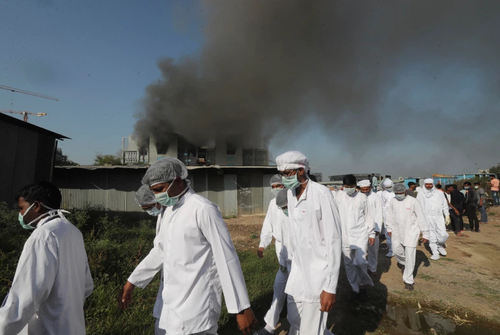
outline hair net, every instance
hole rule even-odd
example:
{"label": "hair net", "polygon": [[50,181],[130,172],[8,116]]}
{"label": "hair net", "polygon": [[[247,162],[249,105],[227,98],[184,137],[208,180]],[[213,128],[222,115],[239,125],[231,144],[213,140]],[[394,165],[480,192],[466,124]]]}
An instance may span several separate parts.
{"label": "hair net", "polygon": [[279,184],[283,185],[282,181],[282,177],[278,174],[274,175],[270,180],[270,184],[271,186]]}
{"label": "hair net", "polygon": [[357,186],[362,187],[370,187],[371,185],[371,184],[369,180],[362,180],[358,182],[357,185]]}
{"label": "hair net", "polygon": [[402,183],[396,183],[398,184],[394,184],[393,189],[394,193],[402,193],[406,191],[406,186]]}
{"label": "hair net", "polygon": [[150,191],[149,185],[143,184],[135,194],[135,198],[137,203],[141,206],[145,206],[158,203],[157,202],[154,193],[151,189]]}
{"label": "hair net", "polygon": [[392,181],[393,180],[385,180],[383,184],[383,185],[385,188],[389,188],[393,186],[394,185]]}
{"label": "hair net", "polygon": [[432,178],[428,178],[424,180],[424,184],[434,184],[434,180]]}
{"label": "hair net", "polygon": [[276,199],[276,204],[281,208],[285,207],[288,203],[287,194],[288,189],[284,188],[277,194]]}
{"label": "hair net", "polygon": [[291,170],[295,170],[303,168],[307,171],[309,170],[309,160],[305,155],[298,151],[289,151],[282,154],[276,158],[277,167],[279,171]]}
{"label": "hair net", "polygon": [[178,177],[185,181],[188,177],[188,172],[186,166],[179,160],[175,158],[165,158],[155,162],[149,167],[144,176],[141,183],[150,186],[157,184],[171,181]]}

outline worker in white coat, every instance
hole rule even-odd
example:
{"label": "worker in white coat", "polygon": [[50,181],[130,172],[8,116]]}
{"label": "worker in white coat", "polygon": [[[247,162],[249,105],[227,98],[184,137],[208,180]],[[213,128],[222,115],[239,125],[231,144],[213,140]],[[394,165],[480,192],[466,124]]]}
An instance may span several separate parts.
{"label": "worker in white coat", "polygon": [[414,280],[413,274],[416,260],[416,249],[420,233],[423,235],[422,242],[425,243],[429,240],[429,228],[424,214],[418,201],[407,194],[405,184],[399,184],[394,185],[395,198],[391,200],[387,212],[387,221],[386,222],[388,233],[392,238],[393,246],[393,250],[398,263],[401,267],[406,290],[413,290]]}
{"label": "worker in white coat", "polygon": [[77,228],[66,219],[60,207],[61,201],[61,193],[55,185],[49,182],[37,182],[22,189],[17,196],[19,212],[19,221],[22,227],[32,231],[23,248],[10,291],[0,308],[0,335],[27,334],[69,334],[82,335],[86,333],[84,314],[84,301],[93,292],[93,282],[90,272],[82,234]]}
{"label": "worker in white coat", "polygon": [[[391,179],[386,178],[383,183],[384,190],[381,192],[381,196],[383,208],[383,219],[385,223],[387,218],[386,217],[387,210],[391,199],[394,198],[393,187],[393,183]],[[385,224],[384,225],[382,231],[386,236],[386,243],[388,248],[388,252],[385,257],[393,257],[392,243],[392,239],[390,235],[386,234],[387,230]]]}
{"label": "worker in white coat", "polygon": [[367,301],[367,286],[373,286],[373,281],[367,271],[367,252],[368,244],[373,245],[375,241],[375,233],[373,220],[368,210],[368,204],[367,197],[356,190],[357,182],[356,177],[351,174],[344,176],[343,180],[344,192],[341,192],[335,199],[337,202],[340,217],[342,233],[342,250],[347,277],[353,291],[358,294],[357,298],[362,302]]}
{"label": "worker in white coat", "polygon": [[217,324],[221,309],[221,290],[224,294],[227,309],[230,314],[237,314],[236,319],[240,330],[246,335],[250,334],[257,321],[250,307],[250,303],[239,260],[226,225],[217,206],[194,192],[189,185],[188,172],[185,166],[180,160],[173,158],[166,158],[151,164],[141,183],[149,185],[159,203],[165,207],[161,228],[154,242],[154,247],[135,269],[120,293],[119,307],[125,310],[129,306],[135,286],[142,288],[148,285],[158,271],[163,268],[163,305],[160,318],[159,327],[166,330],[167,335],[203,334],[208,335],[217,334]]}
{"label": "worker in white coat", "polygon": [[289,334],[317,335],[331,334],[326,327],[327,313],[332,309],[335,302],[341,256],[341,226],[337,206],[328,188],[308,179],[309,162],[306,156],[297,151],[289,151],[277,157],[276,162],[284,184],[288,190],[288,209],[290,221],[290,228],[292,267],[287,283],[285,291],[288,295],[288,301],[287,305],[290,328]]}
{"label": "worker in white coat", "polygon": [[372,191],[372,187],[369,180],[363,180],[358,183],[358,185],[360,188],[360,192],[367,196],[368,207],[368,211],[372,220],[373,220],[375,235],[374,242],[372,245],[368,244],[368,273],[373,277],[376,275],[378,263],[379,237],[382,225],[383,220],[382,209],[382,202],[381,197]]}
{"label": "worker in white coat", "polygon": [[[163,212],[164,208],[157,201],[154,193],[149,187],[149,185],[143,184],[136,193],[135,197],[137,202],[141,207],[145,211],[150,215],[157,218],[156,227],[156,235],[158,235],[161,227],[163,216]],[[166,334],[165,330],[160,328],[159,324],[163,303],[162,294],[164,285],[163,284],[163,271],[161,271],[161,278],[156,300],[154,306],[153,311],[153,315],[155,318],[155,335],[164,335]]]}
{"label": "worker in white coat", "polygon": [[440,254],[446,257],[445,243],[449,236],[446,230],[446,225],[451,223],[448,205],[444,193],[439,191],[434,186],[433,178],[424,179],[424,187],[421,192],[418,193],[417,198],[426,217],[429,227],[429,235],[430,233],[429,246],[432,253],[431,260],[439,260]]}
{"label": "worker in white coat", "polygon": [[[274,199],[271,200],[262,229],[259,248],[257,254],[259,258],[264,258],[264,251],[271,242],[274,236],[275,242],[275,249],[279,264],[279,268],[275,278],[273,289],[273,297],[271,306],[264,318],[266,326],[253,335],[265,335],[274,334],[276,326],[279,321],[280,314],[286,300],[285,288],[291,268],[291,260],[289,256],[290,241],[289,230],[288,208],[287,189],[281,187],[279,192]],[[279,182],[282,187],[281,177],[279,177]]]}

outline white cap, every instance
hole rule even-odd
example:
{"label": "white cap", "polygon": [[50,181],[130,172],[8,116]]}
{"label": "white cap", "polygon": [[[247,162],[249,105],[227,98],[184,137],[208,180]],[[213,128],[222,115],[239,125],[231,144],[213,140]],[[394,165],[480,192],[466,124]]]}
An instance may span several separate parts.
{"label": "white cap", "polygon": [[306,173],[309,168],[309,160],[305,155],[298,151],[289,151],[282,154],[276,158],[277,167],[279,171],[292,170],[296,170],[302,168],[306,169]]}
{"label": "white cap", "polygon": [[385,188],[390,188],[394,185],[393,184],[392,180],[385,180],[383,184]]}
{"label": "white cap", "polygon": [[432,178],[428,178],[424,180],[424,184],[434,184],[434,180]]}
{"label": "white cap", "polygon": [[370,187],[371,185],[371,184],[369,180],[362,180],[358,182],[357,185],[357,186],[362,187]]}

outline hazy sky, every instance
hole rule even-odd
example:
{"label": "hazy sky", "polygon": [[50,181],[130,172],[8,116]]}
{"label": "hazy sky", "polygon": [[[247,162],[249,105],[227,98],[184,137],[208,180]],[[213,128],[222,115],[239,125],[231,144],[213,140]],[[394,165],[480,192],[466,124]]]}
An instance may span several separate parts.
{"label": "hazy sky", "polygon": [[178,131],[194,141],[203,141],[199,133],[215,133],[230,128],[250,143],[268,142],[272,158],[286,150],[300,150],[310,158],[312,169],[327,174],[375,172],[396,176],[423,176],[434,173],[451,174],[476,171],[500,163],[498,125],[500,110],[500,42],[498,38],[500,5],[497,1],[257,1],[148,1],[146,5],[133,1],[70,1],[0,0],[0,46],[0,84],[59,97],[57,102],[0,90],[0,108],[49,113],[43,118],[30,117],[30,122],[73,138],[60,145],[69,158],[81,164],[91,164],[96,153],[115,154],[121,146],[121,138],[134,132],[135,114],[142,112],[142,119],[156,120],[156,132]]}

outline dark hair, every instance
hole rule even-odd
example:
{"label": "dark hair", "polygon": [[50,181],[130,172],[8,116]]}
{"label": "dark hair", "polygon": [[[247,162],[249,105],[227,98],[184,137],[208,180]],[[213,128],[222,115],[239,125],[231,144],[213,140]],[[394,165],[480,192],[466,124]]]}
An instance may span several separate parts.
{"label": "dark hair", "polygon": [[471,183],[467,181],[466,182],[465,181],[463,185],[466,186],[464,185],[469,185],[470,187]]}
{"label": "dark hair", "polygon": [[453,184],[449,185],[455,189],[455,190],[459,188],[458,187],[456,184]]}
{"label": "dark hair", "polygon": [[346,185],[355,185],[357,184],[357,180],[355,176],[352,174],[348,174],[350,175],[345,175],[343,178],[343,184]]}
{"label": "dark hair", "polygon": [[408,184],[408,188],[409,187],[416,185],[416,183],[414,182],[409,182]]}
{"label": "dark hair", "polygon": [[444,186],[446,187],[445,188],[446,190],[453,187],[453,185],[449,184],[448,184]]}
{"label": "dark hair", "polygon": [[442,189],[442,185],[441,184],[437,184],[435,185],[436,189]]}
{"label": "dark hair", "polygon": [[474,185],[480,185],[480,182],[474,182]]}
{"label": "dark hair", "polygon": [[317,179],[315,175],[309,175],[309,179],[315,182],[317,182]]}
{"label": "dark hair", "polygon": [[52,183],[47,181],[40,181],[26,186],[19,191],[16,196],[16,202],[22,197],[31,205],[36,201],[40,202],[49,207],[55,209],[59,209],[61,202],[62,198],[60,190]]}

